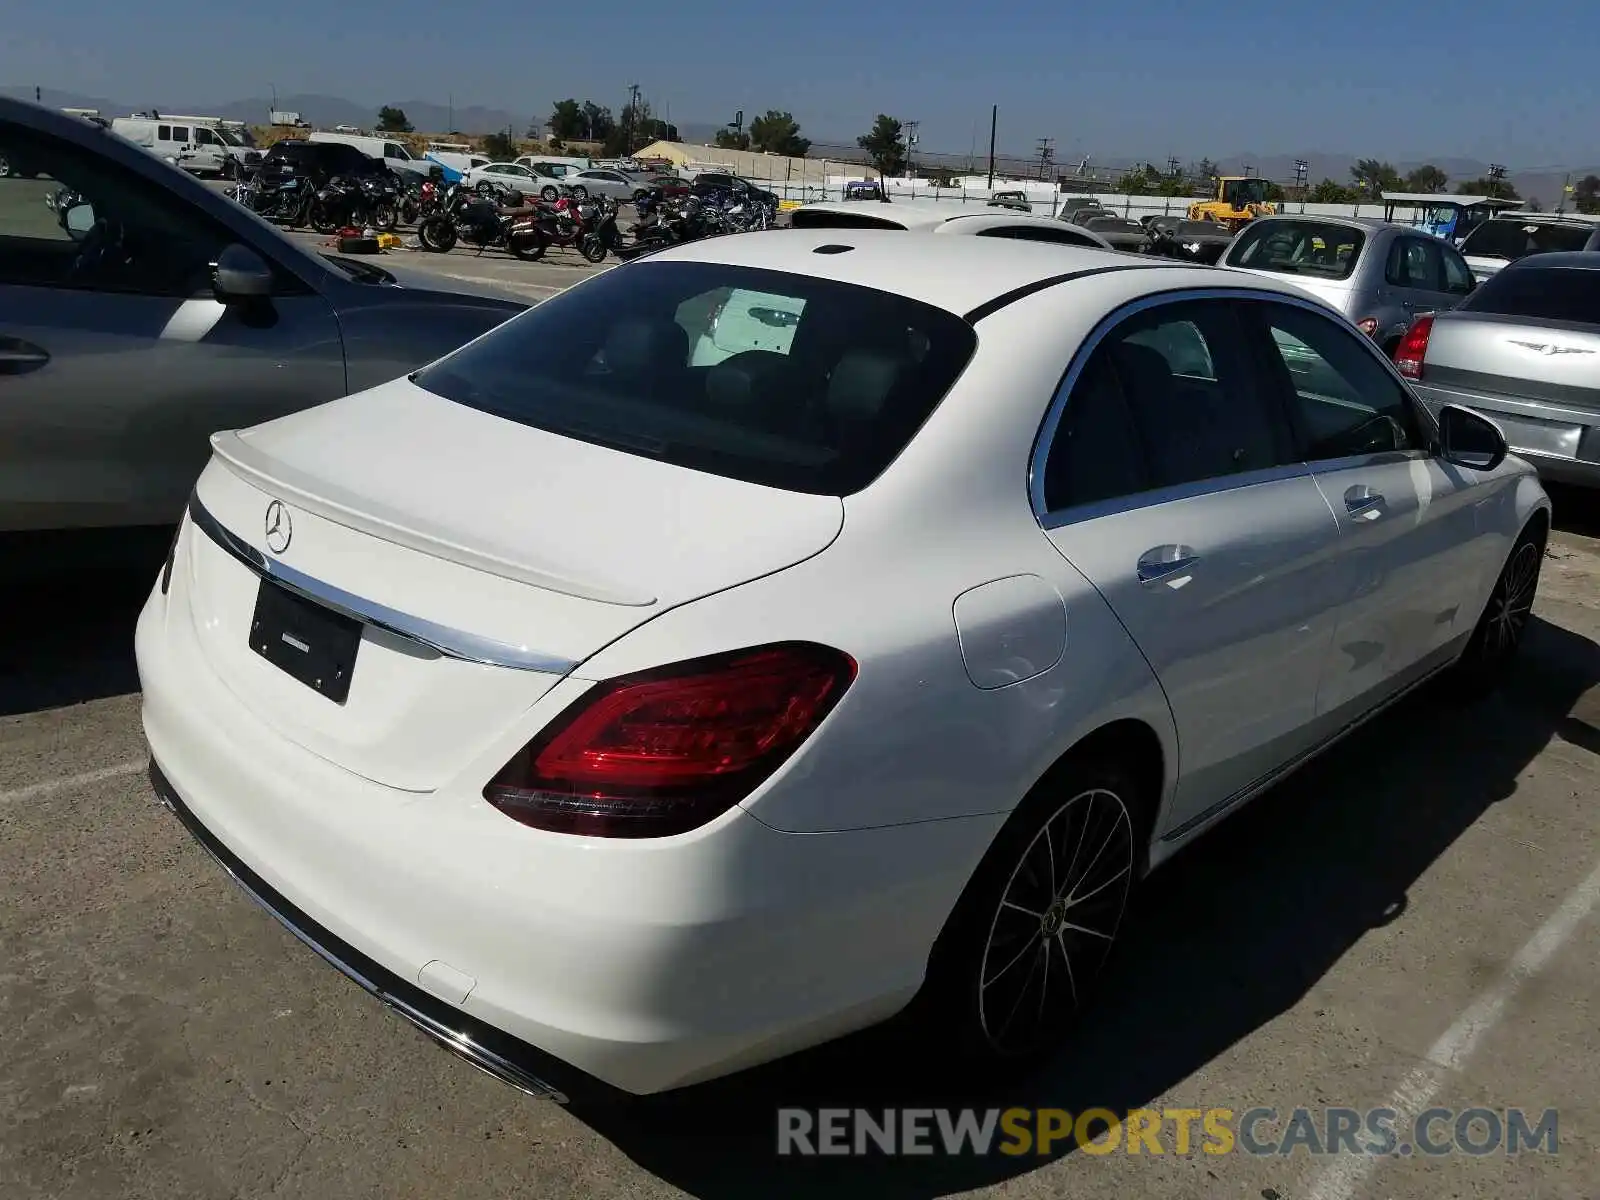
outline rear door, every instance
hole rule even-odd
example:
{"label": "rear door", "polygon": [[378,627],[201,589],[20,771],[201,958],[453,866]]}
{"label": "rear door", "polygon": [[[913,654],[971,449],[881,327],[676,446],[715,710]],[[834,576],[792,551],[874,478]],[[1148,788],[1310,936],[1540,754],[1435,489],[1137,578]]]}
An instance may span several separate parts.
{"label": "rear door", "polygon": [[1430,454],[1419,404],[1366,338],[1309,306],[1260,299],[1243,310],[1257,330],[1269,375],[1275,378],[1294,425],[1302,454],[1341,530],[1340,559],[1347,565],[1347,589],[1317,707],[1323,717],[1371,704],[1405,683],[1455,638],[1472,630],[1493,546],[1488,525],[1480,531],[1475,506],[1485,498],[1474,473],[1447,466]]}
{"label": "rear door", "polygon": [[[255,306],[227,307],[214,299],[210,269],[233,236],[173,193],[81,147],[0,121],[0,144],[25,154],[48,178],[0,181],[0,530],[174,522],[208,455],[209,433],[244,426],[343,394],[346,374],[339,327],[327,302],[289,274],[281,275],[281,294]],[[88,201],[72,222],[88,234],[68,232],[41,199],[65,184]]]}
{"label": "rear door", "polygon": [[1222,298],[1167,302],[1129,315],[1094,347],[1080,374],[1068,378],[1064,407],[1049,440],[1036,498],[1049,538],[1067,561],[1096,587],[1147,658],[1171,704],[1182,755],[1173,819],[1181,830],[1311,746],[1318,684],[1347,582],[1338,555],[1340,532],[1320,492],[1296,453],[1288,426],[1256,369],[1233,303]]}

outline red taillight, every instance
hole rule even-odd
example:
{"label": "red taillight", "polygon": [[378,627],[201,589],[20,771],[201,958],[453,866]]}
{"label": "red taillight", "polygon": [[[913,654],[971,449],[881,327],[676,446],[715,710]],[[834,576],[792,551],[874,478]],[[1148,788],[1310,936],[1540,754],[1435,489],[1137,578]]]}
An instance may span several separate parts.
{"label": "red taillight", "polygon": [[1365,334],[1370,337],[1375,336],[1377,329],[1377,322],[1375,318],[1368,317],[1362,319],[1356,323],[1358,328]]}
{"label": "red taillight", "polygon": [[1420,381],[1423,374],[1423,368],[1434,319],[1432,315],[1422,315],[1415,319],[1396,348],[1394,358],[1397,368],[1404,377]]}
{"label": "red taillight", "polygon": [[841,652],[811,643],[780,643],[699,659],[615,679],[593,687],[500,771],[485,790],[486,799],[520,823],[549,831],[608,837],[661,837],[695,828],[735,805],[771,774],[813,733],[855,677],[857,663]]}

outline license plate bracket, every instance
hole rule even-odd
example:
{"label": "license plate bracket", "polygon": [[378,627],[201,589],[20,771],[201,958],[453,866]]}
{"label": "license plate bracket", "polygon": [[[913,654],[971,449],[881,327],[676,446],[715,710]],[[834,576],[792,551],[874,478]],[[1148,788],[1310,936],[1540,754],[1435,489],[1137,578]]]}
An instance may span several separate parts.
{"label": "license plate bracket", "polygon": [[346,701],[361,640],[362,626],[358,620],[333,611],[264,577],[259,586],[249,639],[252,650],[293,678],[338,705]]}

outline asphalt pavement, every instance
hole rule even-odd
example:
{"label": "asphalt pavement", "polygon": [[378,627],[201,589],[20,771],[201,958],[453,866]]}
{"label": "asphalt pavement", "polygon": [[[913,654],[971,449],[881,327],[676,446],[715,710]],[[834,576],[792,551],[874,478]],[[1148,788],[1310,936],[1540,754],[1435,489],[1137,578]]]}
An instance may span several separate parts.
{"label": "asphalt pavement", "polygon": [[[328,1199],[775,1197],[890,1200],[968,1193],[1013,1197],[1239,1197],[1251,1200],[1434,1200],[1458,1197],[1594,1200],[1600,1175],[1600,812],[1600,496],[1564,489],[1524,658],[1502,694],[1470,705],[1436,685],[1392,710],[1180,856],[1144,890],[1085,1033],[1038,1078],[1005,1086],[965,1086],[946,1071],[940,1048],[889,1026],[720,1082],[630,1106],[533,1101],[442,1052],[328,967],[238,892],[149,793],[130,634],[166,544],[166,531],[0,543],[0,566],[23,551],[44,569],[0,588],[0,1073],[0,1197],[126,1200],[232,1197]],[[1064,1143],[1041,1155],[779,1158],[775,1148],[780,1107],[1186,1110],[1394,1109],[1402,1119],[1431,1108],[1558,1111],[1556,1152],[1383,1156],[1178,1152],[1168,1131],[1161,1152],[1095,1154]],[[553,291],[592,269],[455,253],[403,256],[431,269]]]}

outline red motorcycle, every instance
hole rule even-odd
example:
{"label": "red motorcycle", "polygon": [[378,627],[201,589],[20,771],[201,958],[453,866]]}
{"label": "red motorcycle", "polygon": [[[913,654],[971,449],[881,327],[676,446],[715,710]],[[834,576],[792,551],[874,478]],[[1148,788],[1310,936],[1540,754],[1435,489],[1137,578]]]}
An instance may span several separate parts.
{"label": "red motorcycle", "polygon": [[576,200],[570,196],[563,196],[553,203],[537,204],[533,228],[535,242],[517,256],[526,260],[538,260],[551,246],[576,248],[587,261],[597,264],[605,259],[609,248],[605,230],[615,228],[615,205],[602,200]]}

